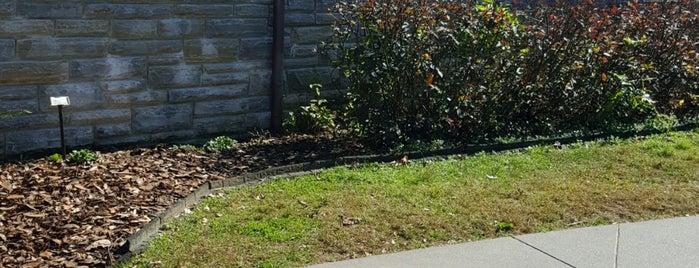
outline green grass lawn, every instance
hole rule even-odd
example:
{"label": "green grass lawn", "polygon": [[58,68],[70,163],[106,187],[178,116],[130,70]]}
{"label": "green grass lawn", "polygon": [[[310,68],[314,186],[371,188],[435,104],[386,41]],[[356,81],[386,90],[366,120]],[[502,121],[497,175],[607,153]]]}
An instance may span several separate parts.
{"label": "green grass lawn", "polygon": [[258,186],[227,191],[219,197],[207,198],[187,217],[168,225],[168,230],[143,253],[122,266],[207,267],[292,267],[418,248],[504,236],[620,222],[636,221],[699,214],[699,129],[692,132],[678,132],[636,139],[574,144],[561,150],[549,146],[532,148],[522,152],[460,156],[438,161],[416,161],[405,165],[387,164],[372,164],[355,167],[340,167],[323,171],[319,174],[291,179],[278,179]]}

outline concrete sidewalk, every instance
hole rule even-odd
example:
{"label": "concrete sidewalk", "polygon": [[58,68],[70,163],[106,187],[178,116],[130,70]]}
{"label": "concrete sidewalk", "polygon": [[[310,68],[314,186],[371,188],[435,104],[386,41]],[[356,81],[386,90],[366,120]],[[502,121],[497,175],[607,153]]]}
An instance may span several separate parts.
{"label": "concrete sidewalk", "polygon": [[694,216],[634,223],[627,223],[507,237],[487,240],[380,255],[312,266],[314,268],[381,267],[546,267],[592,267],[596,268],[679,267],[699,268],[699,216]]}

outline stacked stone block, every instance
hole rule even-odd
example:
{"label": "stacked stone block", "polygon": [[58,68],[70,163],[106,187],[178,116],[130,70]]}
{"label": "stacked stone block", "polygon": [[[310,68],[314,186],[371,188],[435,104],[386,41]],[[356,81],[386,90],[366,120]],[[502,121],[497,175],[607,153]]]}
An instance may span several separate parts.
{"label": "stacked stone block", "polygon": [[286,80],[285,109],[291,109],[305,103],[312,96],[309,85],[315,83],[321,83],[326,89],[335,87],[338,75],[333,69],[329,60],[318,51],[321,51],[320,43],[329,39],[332,34],[333,15],[329,11],[336,2],[327,0],[317,0],[313,1],[301,0],[287,0],[287,8],[285,16],[286,26],[285,30],[288,36],[285,58]]}
{"label": "stacked stone block", "polygon": [[[65,108],[66,138],[69,147],[117,145],[129,143],[146,144],[200,140],[223,134],[244,134],[254,129],[263,129],[269,126],[270,109],[269,105],[272,40],[272,0],[190,0],[94,1],[0,0],[0,111],[15,110],[29,110],[31,114],[0,120],[0,158],[26,152],[60,147],[57,108],[50,106],[49,96],[69,96],[72,104]],[[322,0],[288,0],[286,4],[286,100],[298,100],[307,90],[309,83],[326,82],[331,67],[316,52],[318,43],[329,37],[332,18],[327,12],[329,2]]]}

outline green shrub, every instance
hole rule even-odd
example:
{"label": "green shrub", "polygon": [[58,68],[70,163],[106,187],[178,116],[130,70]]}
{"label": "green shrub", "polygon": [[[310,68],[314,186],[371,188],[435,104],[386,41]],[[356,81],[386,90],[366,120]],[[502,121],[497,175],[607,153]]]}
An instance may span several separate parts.
{"label": "green shrub", "polygon": [[680,120],[699,116],[699,57],[696,52],[699,33],[699,3],[691,1],[599,6],[588,0],[573,4],[563,1],[551,5],[507,6],[488,0],[451,1],[447,0],[346,0],[338,3],[333,10],[339,18],[334,28],[333,41],[326,47],[339,55],[336,64],[348,82],[348,116],[361,126],[358,132],[371,141],[390,146],[413,140],[441,139],[456,142],[491,141],[499,137],[526,137],[565,132],[618,130],[644,123],[660,114],[675,116]]}
{"label": "green shrub", "polygon": [[220,136],[206,142],[203,146],[205,150],[215,152],[220,152],[232,150],[237,148],[238,144],[236,140],[226,136]]}
{"label": "green shrub", "polygon": [[284,120],[284,127],[290,130],[304,133],[313,134],[335,130],[336,128],[335,120],[336,116],[335,112],[327,106],[328,101],[325,99],[320,97],[322,85],[318,84],[311,84],[310,87],[314,94],[314,98],[310,100],[310,104],[307,106],[302,106],[295,112],[290,112],[288,117]]}
{"label": "green shrub", "polygon": [[69,152],[68,158],[70,162],[86,164],[84,163],[90,163],[95,161],[98,160],[99,156],[97,153],[92,151],[88,149],[83,149],[79,150],[73,150],[70,154]]}

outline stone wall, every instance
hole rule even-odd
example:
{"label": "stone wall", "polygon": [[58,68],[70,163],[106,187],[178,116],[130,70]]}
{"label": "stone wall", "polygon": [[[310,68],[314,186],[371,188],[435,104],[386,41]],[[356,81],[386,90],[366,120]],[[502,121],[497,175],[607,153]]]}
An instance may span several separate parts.
{"label": "stone wall", "polygon": [[[69,96],[72,104],[65,108],[66,140],[69,147],[85,147],[132,143],[181,142],[204,139],[221,134],[243,134],[254,129],[263,129],[269,126],[270,114],[269,99],[271,79],[272,0],[88,0],[0,0],[0,111],[28,109],[32,114],[0,120],[0,158],[25,152],[60,147],[57,108],[49,105],[49,96]],[[286,0],[285,55],[285,103],[294,103],[304,98],[309,83],[329,81],[331,71],[327,61],[317,55],[316,48],[319,42],[330,36],[331,15],[326,12],[330,2],[326,0]]]}

